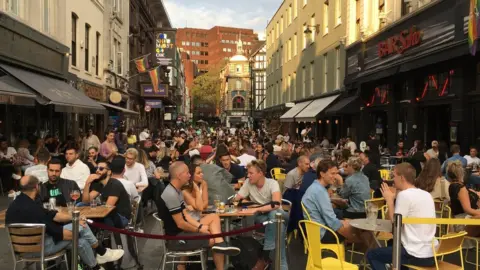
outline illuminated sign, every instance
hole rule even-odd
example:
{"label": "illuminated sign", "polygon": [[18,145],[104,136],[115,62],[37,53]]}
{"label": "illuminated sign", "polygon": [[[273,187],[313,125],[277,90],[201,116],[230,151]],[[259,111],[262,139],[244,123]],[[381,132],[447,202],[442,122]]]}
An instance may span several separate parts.
{"label": "illuminated sign", "polygon": [[417,30],[415,25],[408,30],[403,30],[398,34],[378,43],[377,48],[378,46],[378,56],[381,58],[386,57],[393,54],[402,54],[409,49],[420,44],[422,36],[422,32]]}
{"label": "illuminated sign", "polygon": [[157,33],[156,36],[156,46],[155,53],[157,61],[158,64],[163,65],[167,65],[171,64],[172,59],[175,45],[174,44],[174,40],[166,33]]}

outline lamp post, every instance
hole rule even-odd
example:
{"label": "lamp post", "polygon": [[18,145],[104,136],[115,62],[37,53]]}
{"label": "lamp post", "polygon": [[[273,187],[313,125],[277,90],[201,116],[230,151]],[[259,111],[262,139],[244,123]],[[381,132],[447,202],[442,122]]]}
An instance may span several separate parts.
{"label": "lamp post", "polygon": [[304,33],[309,39],[309,43],[311,43],[313,31],[310,29],[314,29],[315,31],[315,35],[319,34],[320,32],[320,25],[318,24],[314,25],[306,25],[304,32]]}

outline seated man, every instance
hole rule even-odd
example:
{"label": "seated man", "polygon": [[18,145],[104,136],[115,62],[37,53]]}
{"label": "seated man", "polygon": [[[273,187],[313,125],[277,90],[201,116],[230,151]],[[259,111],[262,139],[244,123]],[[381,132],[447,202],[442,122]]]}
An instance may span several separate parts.
{"label": "seated man", "polygon": [[49,202],[50,198],[56,198],[56,205],[58,206],[67,207],[67,202],[71,202],[70,193],[75,190],[81,191],[76,181],[60,178],[61,170],[61,161],[57,159],[52,159],[48,164],[47,170],[48,176],[48,182],[40,184],[39,197],[42,202]]}
{"label": "seated man", "polygon": [[107,160],[103,157],[104,156],[99,155],[99,151],[97,147],[93,146],[91,146],[88,150],[88,158],[85,164],[89,167],[91,175],[96,173],[96,168],[99,162]]}
{"label": "seated man", "polygon": [[[400,214],[404,217],[421,218],[436,218],[434,201],[430,193],[417,188],[414,185],[416,177],[416,172],[414,167],[407,163],[402,163],[394,167],[394,184],[398,191],[395,201],[395,194],[391,192],[387,184],[383,183],[381,190],[388,207],[387,217],[392,221],[395,213]],[[433,257],[432,242],[435,236],[436,228],[436,224],[404,224],[402,228],[402,233],[401,242],[402,246],[401,251],[401,263],[425,267],[435,266],[435,262]],[[386,247],[372,250],[366,254],[367,259],[373,270],[386,270],[385,264],[392,264],[392,259],[393,247]],[[405,266],[400,269],[407,269]]]}
{"label": "seated man", "polygon": [[[65,248],[71,248],[72,232],[72,224],[61,225],[61,223],[71,222],[71,215],[67,213],[63,213],[52,210],[47,210],[34,200],[38,194],[39,180],[34,176],[24,176],[20,181],[21,194],[17,196],[8,209],[6,213],[6,224],[19,223],[38,223],[46,225],[46,235],[44,245],[45,251],[45,255],[51,255],[56,253]],[[104,269],[98,265],[119,260],[124,254],[124,250],[112,250],[108,248],[104,248],[95,237],[88,226],[85,222],[85,218],[81,217],[79,232],[79,245],[78,252],[82,261],[92,269]],[[95,258],[94,249],[97,254]]]}
{"label": "seated man", "polygon": [[[275,220],[275,213],[282,213],[284,217],[285,223],[283,224],[288,224],[288,216],[281,207],[281,202],[282,198],[279,185],[277,181],[266,177],[266,163],[262,160],[256,160],[247,165],[248,173],[248,179],[245,184],[241,187],[234,200],[240,200],[248,197],[253,202],[260,205],[266,204],[272,202],[277,202],[277,205],[267,205],[256,209],[255,221],[260,223],[269,220]],[[262,257],[256,264],[255,269],[264,269],[271,261],[271,257],[275,248],[276,231],[275,224],[267,224],[265,231],[265,238]],[[281,269],[284,270],[288,269],[285,253],[285,243],[282,241],[281,253],[282,251]],[[282,225],[282,239],[285,239],[286,228]]]}
{"label": "seated man", "polygon": [[[169,172],[171,179],[170,183],[163,192],[160,199],[156,202],[159,216],[164,222],[165,233],[169,235],[188,236],[202,234],[216,234],[221,233],[221,229],[220,218],[216,214],[207,215],[198,220],[191,217],[186,210],[183,195],[181,191],[182,187],[188,183],[191,177],[187,166],[184,162],[176,161],[170,167]],[[222,237],[208,240],[189,240],[167,241],[167,249],[174,251],[189,251],[212,246],[213,255],[213,259],[217,270],[224,269],[224,254],[231,256],[239,255],[240,251],[237,247],[229,247]]]}
{"label": "seated man", "polygon": [[108,206],[115,206],[115,209],[103,220],[107,225],[114,226],[118,228],[123,228],[127,226],[132,213],[130,197],[123,185],[119,180],[112,178],[108,162],[99,162],[96,173],[89,176],[85,184],[82,197],[82,202],[87,204],[100,195],[103,203]]}
{"label": "seated man", "polygon": [[233,178],[231,184],[239,183],[237,182],[240,180],[245,180],[245,169],[240,166],[236,164],[232,163],[232,160],[230,155],[228,152],[224,152],[218,155],[220,162],[219,166],[223,168],[233,175]]}
{"label": "seated man", "polygon": [[36,165],[30,167],[25,170],[25,175],[32,175],[37,177],[41,183],[44,183],[48,181],[47,164],[50,160],[51,159],[51,155],[50,154],[46,148],[41,148],[38,152],[35,158]]}
{"label": "seated man", "polygon": [[117,156],[113,158],[112,162],[109,164],[111,172],[111,177],[112,179],[116,179],[121,182],[128,194],[131,200],[136,198],[140,195],[139,194],[134,184],[124,178],[125,164],[125,158],[121,156]]}
{"label": "seated man", "polygon": [[308,156],[304,155],[300,156],[297,160],[297,167],[293,169],[287,173],[284,185],[285,191],[289,189],[299,189],[303,181],[304,174],[308,172],[310,168],[310,160]]}
{"label": "seated man", "polygon": [[[333,184],[337,177],[339,172],[333,161],[329,160],[323,160],[319,162],[316,170],[317,174],[317,180],[312,183],[303,196],[302,201],[312,221],[322,224],[330,228],[336,232],[341,243],[346,239],[356,243],[365,243],[368,247],[372,242],[371,233],[366,232],[362,233],[361,237],[356,236],[355,229],[345,220],[339,220],[336,216],[332,206],[328,191],[326,187]],[[322,244],[331,244],[336,243],[336,237],[328,231],[322,228],[320,231]]]}

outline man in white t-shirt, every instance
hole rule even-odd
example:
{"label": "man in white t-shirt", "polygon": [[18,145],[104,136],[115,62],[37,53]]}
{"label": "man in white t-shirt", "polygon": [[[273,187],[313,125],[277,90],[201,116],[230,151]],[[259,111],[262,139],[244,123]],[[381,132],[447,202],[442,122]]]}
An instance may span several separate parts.
{"label": "man in white t-shirt", "polygon": [[478,153],[477,147],[473,146],[471,147],[470,148],[470,152],[469,150],[470,155],[465,155],[464,157],[467,161],[467,166],[471,165],[475,163],[475,164],[480,165],[480,158],[477,157]]}
{"label": "man in white t-shirt", "polygon": [[125,158],[120,156],[117,156],[111,161],[109,166],[112,174],[111,177],[120,181],[129,195],[131,201],[139,196],[139,194],[136,188],[135,184],[129,181],[124,178],[125,166]]}
{"label": "man in white t-shirt", "polygon": [[65,167],[62,170],[60,177],[64,179],[75,181],[78,185],[82,191],[88,178],[90,175],[90,170],[88,166],[79,159],[79,155],[76,148],[70,146],[66,148],[65,156],[67,163]]}
{"label": "man in white t-shirt", "polygon": [[133,148],[129,148],[125,153],[125,163],[126,163],[125,167],[124,178],[133,183],[136,187],[138,192],[142,192],[148,185],[148,179],[144,165],[140,163],[136,162],[138,155],[138,151]]}
{"label": "man in white t-shirt", "polygon": [[38,152],[36,156],[36,160],[35,160],[37,164],[26,169],[25,174],[26,175],[31,175],[36,176],[41,183],[46,183],[49,179],[49,178],[47,170],[47,165],[50,160],[51,157],[49,151],[45,148],[41,148]]}
{"label": "man in white t-shirt", "polygon": [[146,140],[151,137],[150,136],[149,132],[148,127],[144,127],[143,131],[139,134],[139,141],[141,142]]}
{"label": "man in white t-shirt", "polygon": [[346,148],[350,150],[352,155],[356,154],[355,153],[355,150],[357,150],[357,146],[355,142],[353,141],[352,141],[351,137],[348,136],[346,139],[347,139]]}
{"label": "man in white t-shirt", "polygon": [[[248,197],[253,202],[260,205],[266,204],[274,201],[277,204],[270,204],[256,208],[255,221],[257,223],[262,223],[269,220],[274,220],[276,213],[282,213],[285,221],[282,226],[283,229],[281,238],[282,240],[280,269],[277,270],[287,270],[288,268],[285,253],[285,238],[286,228],[285,224],[288,224],[288,216],[281,207],[281,200],[282,198],[278,181],[265,177],[266,171],[266,163],[262,160],[251,161],[247,166],[248,172],[248,179],[240,189],[235,198],[235,200],[240,200]],[[276,233],[275,224],[267,224],[265,230],[265,238],[263,246],[263,252],[261,258],[258,260],[254,269],[264,269],[271,263],[275,245]]]}
{"label": "man in white t-shirt", "polygon": [[248,149],[246,148],[242,148],[240,151],[241,155],[238,157],[237,158],[240,162],[239,166],[246,167],[251,161],[256,160],[256,157],[248,154]]}
{"label": "man in white t-shirt", "polygon": [[[404,217],[423,218],[436,218],[433,198],[429,193],[414,186],[414,182],[416,178],[416,172],[414,167],[407,163],[401,163],[394,168],[394,183],[398,192],[394,205],[395,195],[384,182],[381,189],[389,210],[394,209],[394,212],[388,211],[387,217],[392,221],[395,214],[400,214]],[[401,263],[425,267],[435,266],[432,247],[432,241],[435,237],[436,225],[432,224],[404,224],[402,228],[401,241],[402,246],[401,251]],[[373,270],[386,269],[385,264],[392,264],[392,257],[393,247],[386,247],[372,250],[366,254],[367,259]]]}

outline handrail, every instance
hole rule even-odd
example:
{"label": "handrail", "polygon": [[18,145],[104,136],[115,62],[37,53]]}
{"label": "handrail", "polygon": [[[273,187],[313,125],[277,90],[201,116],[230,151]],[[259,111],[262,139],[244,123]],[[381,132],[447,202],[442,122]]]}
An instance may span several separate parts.
{"label": "handrail", "polygon": [[436,224],[457,225],[476,225],[480,226],[480,219],[475,219],[453,218],[452,219],[446,218],[420,218],[404,217],[402,221],[403,224]]}

